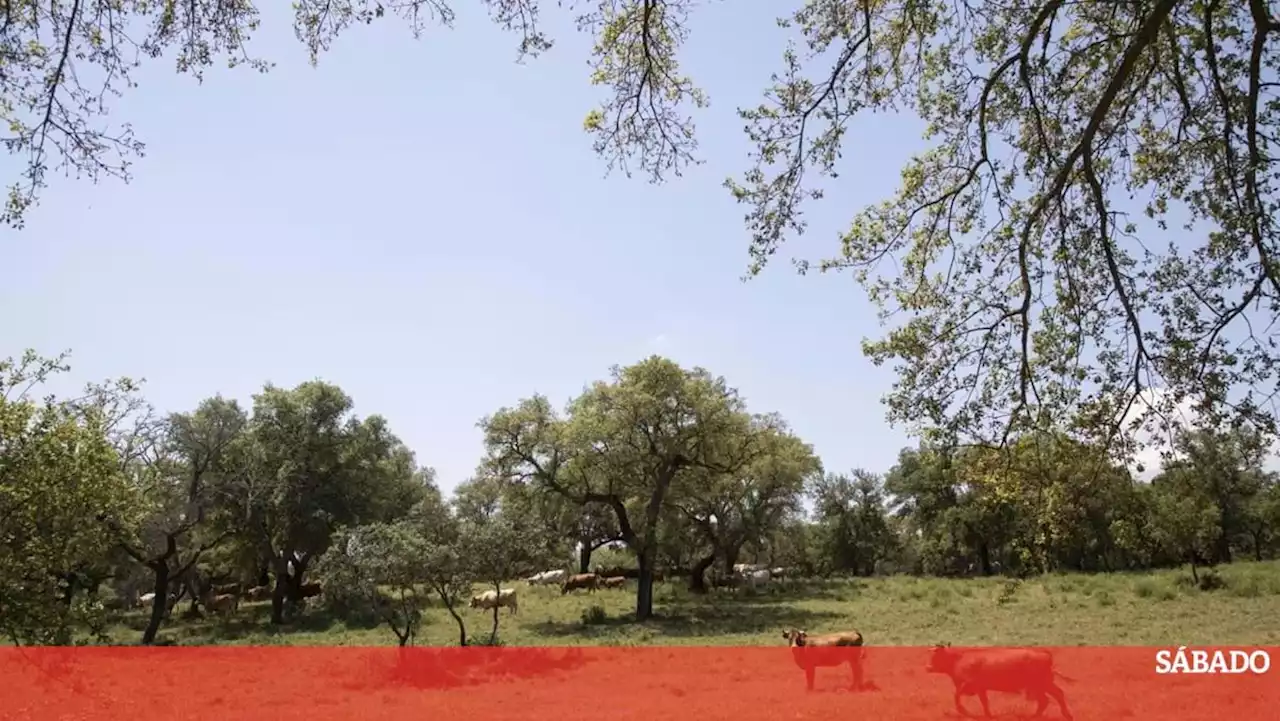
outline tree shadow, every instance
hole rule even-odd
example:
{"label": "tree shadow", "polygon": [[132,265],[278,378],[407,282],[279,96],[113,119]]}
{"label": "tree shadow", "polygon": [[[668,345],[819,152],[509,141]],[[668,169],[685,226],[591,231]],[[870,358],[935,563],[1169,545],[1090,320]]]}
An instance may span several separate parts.
{"label": "tree shadow", "polygon": [[574,670],[586,664],[588,660],[582,649],[469,647],[436,648],[417,647],[379,650],[368,666],[369,672],[363,678],[353,679],[343,686],[349,690],[362,690],[392,686],[426,689],[447,689],[473,686],[506,679],[525,679],[549,676],[562,671]]}
{"label": "tree shadow", "polygon": [[748,634],[771,631],[788,627],[815,627],[828,620],[843,618],[844,614],[827,611],[815,611],[780,605],[741,602],[710,605],[706,604],[676,602],[665,604],[648,621],[638,622],[629,614],[621,616],[607,616],[591,623],[567,621],[547,621],[527,626],[533,632],[546,637],[580,637],[584,635],[594,635],[614,629],[636,626],[644,628],[661,636],[693,638]]}
{"label": "tree shadow", "polygon": [[[271,608],[269,603],[242,607],[228,618],[205,614],[198,618],[182,618],[177,612],[160,627],[155,645],[173,645],[181,640],[196,641],[201,645],[212,645],[243,640],[252,637],[287,637],[294,634],[321,633],[328,631],[341,621],[348,630],[367,630],[379,627],[382,623],[376,618],[339,618],[320,609],[308,609],[279,626],[270,624]],[[121,625],[141,635],[147,624],[147,617],[127,617],[121,618]]]}

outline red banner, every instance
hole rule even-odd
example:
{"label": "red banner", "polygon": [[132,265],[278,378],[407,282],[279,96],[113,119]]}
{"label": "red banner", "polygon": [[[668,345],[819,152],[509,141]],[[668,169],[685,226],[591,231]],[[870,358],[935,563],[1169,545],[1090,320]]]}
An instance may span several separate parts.
{"label": "red banner", "polygon": [[[170,647],[0,648],[0,719],[7,721],[259,721],[438,721],[586,721],[674,720],[777,721],[796,719],[955,719],[957,698],[970,716],[982,716],[982,691],[995,718],[1028,717],[1044,698],[1045,718],[1234,721],[1271,720],[1280,712],[1280,670],[1271,667],[1271,658],[1280,661],[1280,648],[1141,647],[989,648],[935,650],[921,647],[774,647],[407,648],[277,647]],[[807,687],[805,666],[814,670],[812,690]]]}

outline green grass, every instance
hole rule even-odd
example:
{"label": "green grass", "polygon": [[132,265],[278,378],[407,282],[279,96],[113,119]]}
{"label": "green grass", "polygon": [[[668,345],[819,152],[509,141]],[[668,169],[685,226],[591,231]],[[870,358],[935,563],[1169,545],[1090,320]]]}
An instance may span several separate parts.
{"label": "green grass", "polygon": [[[688,593],[678,582],[657,585],[657,618],[642,624],[633,621],[634,581],[623,591],[580,592],[562,597],[558,588],[531,588],[519,581],[520,610],[517,616],[501,611],[499,636],[505,645],[751,645],[780,643],[781,629],[794,626],[814,633],[856,627],[872,645],[901,645],[934,643],[1079,645],[1268,644],[1280,641],[1280,562],[1238,563],[1218,569],[1227,587],[1206,593],[1190,584],[1187,570],[1096,575],[1056,574],[1018,582],[1002,578],[948,579],[901,577],[790,583],[754,592],[716,592],[703,597]],[[161,630],[160,639],[181,644],[280,644],[383,645],[395,642],[386,627],[349,627],[313,610],[280,631],[269,627],[269,603],[245,604],[231,620],[179,621],[177,615]],[[442,608],[432,607],[417,640],[417,645],[456,645],[457,626]],[[124,643],[138,640],[145,615],[134,611],[123,618],[110,635]],[[487,637],[492,616],[478,610],[463,610],[471,637]]]}

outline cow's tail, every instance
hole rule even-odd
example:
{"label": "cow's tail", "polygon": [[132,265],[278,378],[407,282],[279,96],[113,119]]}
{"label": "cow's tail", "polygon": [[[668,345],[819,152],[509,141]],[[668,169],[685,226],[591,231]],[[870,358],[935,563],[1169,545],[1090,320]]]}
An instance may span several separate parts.
{"label": "cow's tail", "polygon": [[1075,683],[1076,680],[1061,673],[1055,670],[1053,673],[1056,677],[1068,683]]}

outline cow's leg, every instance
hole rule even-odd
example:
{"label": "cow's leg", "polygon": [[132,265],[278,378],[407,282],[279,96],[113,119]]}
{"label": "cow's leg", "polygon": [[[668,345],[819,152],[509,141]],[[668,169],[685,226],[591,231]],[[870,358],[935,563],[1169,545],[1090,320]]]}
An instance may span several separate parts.
{"label": "cow's leg", "polygon": [[1047,707],[1049,699],[1045,692],[1041,690],[1036,690],[1036,691],[1029,693],[1028,696],[1036,701],[1037,705],[1036,711],[1034,712],[1033,716],[1037,717],[1042,716]]}
{"label": "cow's leg", "polygon": [[[1058,704],[1064,718],[1069,721],[1073,718],[1067,706],[1064,693],[1056,684],[1050,683],[1046,691]],[[1044,703],[1047,707],[1047,702]]]}
{"label": "cow's leg", "polygon": [[962,693],[961,689],[957,689],[954,694],[954,705],[959,715],[964,716],[969,716],[962,703]]}
{"label": "cow's leg", "polygon": [[852,683],[852,690],[857,691],[863,689],[862,669],[860,659],[855,657],[849,663],[851,669]]}
{"label": "cow's leg", "polygon": [[990,717],[991,715],[989,707],[989,702],[987,693],[985,689],[977,690],[977,693],[983,709],[984,716]]}
{"label": "cow's leg", "polygon": [[814,688],[816,668],[811,666],[804,669],[805,673],[806,683],[807,690],[812,691]]}

